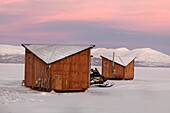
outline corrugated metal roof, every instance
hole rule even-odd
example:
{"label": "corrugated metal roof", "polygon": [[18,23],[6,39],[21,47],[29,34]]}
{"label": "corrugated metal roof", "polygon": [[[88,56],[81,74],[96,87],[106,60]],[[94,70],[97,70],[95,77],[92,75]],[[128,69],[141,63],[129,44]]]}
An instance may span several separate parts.
{"label": "corrugated metal roof", "polygon": [[[127,66],[131,61],[135,59],[135,57],[131,57],[121,56],[115,56],[114,58],[114,62],[119,64],[123,66]],[[109,56],[100,56],[103,57],[111,61],[113,61],[113,57]]]}
{"label": "corrugated metal roof", "polygon": [[45,62],[45,63],[50,64],[57,61],[72,55],[87,49],[90,49],[94,47],[94,45],[66,45],[54,44],[50,45],[46,44],[23,44],[21,45],[29,50],[38,57]]}

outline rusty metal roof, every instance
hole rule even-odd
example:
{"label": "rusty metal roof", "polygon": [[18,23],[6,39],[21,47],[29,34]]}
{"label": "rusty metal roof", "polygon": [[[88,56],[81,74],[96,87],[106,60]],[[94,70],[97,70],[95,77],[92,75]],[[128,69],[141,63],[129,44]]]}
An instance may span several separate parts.
{"label": "rusty metal roof", "polygon": [[75,54],[79,52],[83,51],[87,49],[90,49],[94,47],[94,45],[70,45],[54,44],[22,44],[22,46],[26,48],[38,57],[45,62],[45,63],[50,64],[59,60],[63,59],[67,57]]}

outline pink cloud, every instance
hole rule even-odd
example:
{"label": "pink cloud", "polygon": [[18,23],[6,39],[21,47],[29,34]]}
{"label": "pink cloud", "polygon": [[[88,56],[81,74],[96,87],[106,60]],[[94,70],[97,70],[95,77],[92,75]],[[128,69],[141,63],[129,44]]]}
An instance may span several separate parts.
{"label": "pink cloud", "polygon": [[62,39],[71,36],[69,35],[74,35],[71,33],[65,33],[59,32],[61,33],[57,32],[58,33],[50,32],[33,32],[29,33],[31,32],[27,33],[23,33],[15,32],[17,33],[14,32],[12,33],[7,34],[9,33],[3,33],[3,35],[7,35],[10,36],[10,35],[15,37],[19,36],[17,37],[24,37],[22,38],[27,37],[31,37],[29,38],[33,37],[33,39],[36,38],[40,37],[41,38],[49,38],[47,39],[51,40],[49,39],[54,37],[59,39],[62,38]]}
{"label": "pink cloud", "polygon": [[[17,44],[28,43],[38,43],[36,44],[41,43],[71,43],[71,41],[76,40],[78,39],[74,38],[73,37],[71,36],[75,34],[67,33],[59,33],[43,32],[32,32],[30,33],[16,33],[0,34],[5,36],[6,37],[1,37],[0,39],[0,43],[13,43]],[[72,37],[72,38],[71,39],[68,37]]]}
{"label": "pink cloud", "polygon": [[[58,14],[54,12],[53,13],[52,15],[39,15],[38,17],[39,22],[53,21],[58,20],[62,20],[68,21],[72,20],[93,21],[105,21],[120,22],[124,25],[116,26],[115,27],[117,27],[127,29],[137,30],[144,31],[148,30],[149,31],[160,31],[158,30],[165,31],[169,32],[166,29],[170,29],[170,4],[168,0],[160,1],[161,0],[157,0],[145,1],[147,0],[131,2],[125,0],[125,2],[124,3],[119,1],[99,1],[93,2],[88,1],[84,2],[81,4],[75,4],[75,7],[71,9]],[[114,26],[110,25],[111,26],[113,27]]]}
{"label": "pink cloud", "polygon": [[26,0],[0,0],[0,4],[3,5],[15,3],[22,2]]}
{"label": "pink cloud", "polygon": [[[102,1],[96,0],[90,1],[92,0],[81,1],[81,2],[76,0],[68,1],[57,1],[59,0],[53,1],[49,0],[45,1],[37,0],[36,1],[30,0],[31,1],[23,0],[4,0],[6,1],[1,1],[1,4],[6,4],[0,9],[0,13],[4,13],[21,15],[24,17],[20,20],[13,23],[7,24],[6,27],[7,28],[10,26],[15,27],[19,27],[19,28],[28,24],[33,24],[51,21],[102,21],[106,23],[106,27],[111,27],[115,28],[135,30],[144,31],[149,31],[158,32],[156,31],[165,32],[169,32],[170,26],[170,1],[168,0],[162,0],[164,1],[156,0],[144,0],[136,1],[126,0],[122,1],[112,0],[108,0]],[[113,25],[109,23],[116,22],[122,23],[119,25]]]}

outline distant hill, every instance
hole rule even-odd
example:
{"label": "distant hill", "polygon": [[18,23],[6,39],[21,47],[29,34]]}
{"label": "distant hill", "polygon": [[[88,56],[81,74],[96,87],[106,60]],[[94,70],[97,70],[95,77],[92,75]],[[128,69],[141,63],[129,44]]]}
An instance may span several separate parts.
{"label": "distant hill", "polygon": [[[93,56],[91,64],[94,65],[101,66],[101,64],[102,64],[100,55],[111,56],[113,55],[113,52],[115,52],[115,55],[118,56],[136,56],[135,62],[135,66],[153,67],[170,67],[170,56],[160,52],[152,49],[150,48],[140,48],[132,50],[129,50],[126,48],[108,49],[104,48],[95,48],[94,50],[93,48],[91,53]],[[24,48],[21,46],[4,45],[0,45],[0,63],[24,63],[25,59],[24,60],[25,53]]]}
{"label": "distant hill", "polygon": [[24,63],[25,60],[24,59],[25,55],[24,57],[24,48],[22,46],[18,46],[6,45],[0,45],[0,63]]}
{"label": "distant hill", "polygon": [[140,48],[132,50],[131,51],[126,48],[111,49],[101,48],[95,48],[97,49],[92,49],[92,54],[93,56],[92,61],[92,65],[101,65],[101,60],[100,55],[108,56],[112,56],[114,51],[115,53],[115,55],[118,56],[136,56],[135,62],[135,66],[150,67],[170,67],[170,56],[167,55],[158,51],[154,50],[150,48]]}

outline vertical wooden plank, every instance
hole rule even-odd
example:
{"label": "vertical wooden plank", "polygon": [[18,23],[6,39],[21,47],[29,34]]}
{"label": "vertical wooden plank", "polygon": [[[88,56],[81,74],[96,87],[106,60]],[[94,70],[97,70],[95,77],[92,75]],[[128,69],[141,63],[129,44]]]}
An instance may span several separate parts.
{"label": "vertical wooden plank", "polygon": [[77,58],[75,58],[79,55],[77,54],[73,56],[73,61],[71,62],[74,62],[73,66],[72,70],[73,68],[73,74],[72,72],[73,76],[72,74],[73,79],[73,83],[75,83],[71,86],[74,86],[71,88],[76,89],[78,87],[77,82],[77,78],[78,80],[77,76],[78,72],[77,74],[78,71],[77,66],[78,63],[76,61]]}
{"label": "vertical wooden plank", "polygon": [[28,86],[28,77],[29,75],[28,76],[29,70],[28,71],[29,64],[28,60],[29,60],[28,54],[28,50],[26,48],[25,50],[25,79],[24,77],[25,81],[25,86],[29,87]]}
{"label": "vertical wooden plank", "polygon": [[[80,81],[82,80],[82,76],[80,75],[83,75],[82,71],[84,67],[85,66],[81,66],[82,62],[83,64],[82,60],[82,56],[83,58],[82,53],[84,52],[81,52],[75,55],[75,62],[74,60],[75,64],[75,70],[76,72],[74,76],[75,85],[75,89],[80,89]],[[80,69],[80,67],[81,67],[81,68]]]}
{"label": "vertical wooden plank", "polygon": [[124,67],[116,63],[115,62],[114,69],[116,70],[116,74],[114,74],[114,79],[123,79],[124,75]]}
{"label": "vertical wooden plank", "polygon": [[134,77],[134,67],[135,61],[134,60],[132,61],[131,70],[132,74],[131,78],[133,81]]}
{"label": "vertical wooden plank", "polygon": [[132,79],[133,81],[134,77],[134,59],[132,62],[128,64],[125,68],[125,72],[124,79],[128,80]]}
{"label": "vertical wooden plank", "polygon": [[53,88],[55,89],[62,90],[62,76],[61,75],[57,75],[55,76],[54,77],[54,84],[53,82],[54,86]]}
{"label": "vertical wooden plank", "polygon": [[25,62],[26,60],[25,67],[25,84],[27,87],[31,87],[32,85],[32,79],[31,81],[33,72],[32,69],[33,57],[32,53],[28,50],[26,48],[26,57]]}
{"label": "vertical wooden plank", "polygon": [[[57,75],[57,74],[61,76],[62,82],[62,89],[55,89],[58,90],[80,90],[87,89],[89,87],[89,83],[90,65],[90,50],[86,50],[66,58],[56,62],[52,64],[51,68],[51,72],[52,76]],[[59,69],[56,69],[57,68]]]}
{"label": "vertical wooden plank", "polygon": [[[86,89],[84,88],[89,88],[90,86],[90,71],[91,63],[91,59],[90,54],[91,56],[90,51],[91,53],[90,49],[85,51],[87,52],[86,53],[84,57],[86,58],[86,64],[85,62],[86,68],[84,71],[84,76],[85,78],[83,82],[83,88]],[[84,64],[83,63],[83,65],[84,65]]]}
{"label": "vertical wooden plank", "polygon": [[47,67],[45,63],[36,56],[33,54],[28,50],[25,51],[27,51],[26,54],[25,72],[25,76],[26,86],[33,87],[40,87],[44,88],[45,86],[46,83],[47,85],[47,70],[46,66]]}
{"label": "vertical wooden plank", "polygon": [[[51,68],[51,72],[52,76],[56,75],[58,74],[62,76],[62,90],[78,90],[87,89],[89,86],[89,81],[90,59],[90,50],[87,50],[83,51],[74,55],[61,60],[52,64]],[[57,88],[56,90],[58,90]],[[59,69],[56,69],[57,68]]]}
{"label": "vertical wooden plank", "polygon": [[32,87],[35,87],[35,82],[36,74],[35,70],[36,64],[35,56],[33,55],[32,63],[33,61],[31,68],[32,66],[32,70],[33,74],[32,72],[32,78],[31,76],[32,80],[31,78],[32,83]]}
{"label": "vertical wooden plank", "polygon": [[102,58],[102,75],[106,77],[107,79],[109,76],[109,62],[106,60],[108,59]]}
{"label": "vertical wooden plank", "polygon": [[65,86],[66,90],[69,86],[69,82],[68,84],[69,80],[68,82],[67,68],[68,67],[67,62],[67,58],[63,60],[63,70],[62,68],[63,72],[62,74],[65,80],[65,84],[64,82]]}
{"label": "vertical wooden plank", "polygon": [[90,50],[85,50],[87,51],[82,52],[80,55],[79,68],[78,66],[79,70],[78,68],[79,72],[78,73],[79,75],[78,76],[79,80],[78,85],[79,83],[79,88],[83,88],[84,89],[89,87],[89,83],[90,79],[89,81],[90,75]]}
{"label": "vertical wooden plank", "polygon": [[102,75],[109,79],[113,79],[112,66],[112,61],[109,60],[105,58],[102,58]]}
{"label": "vertical wooden plank", "polygon": [[112,79],[113,79],[113,65],[112,61],[108,60],[109,64],[109,77],[107,78]]}

